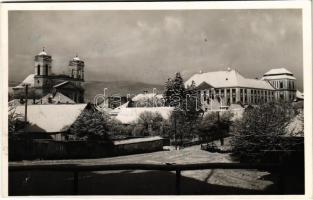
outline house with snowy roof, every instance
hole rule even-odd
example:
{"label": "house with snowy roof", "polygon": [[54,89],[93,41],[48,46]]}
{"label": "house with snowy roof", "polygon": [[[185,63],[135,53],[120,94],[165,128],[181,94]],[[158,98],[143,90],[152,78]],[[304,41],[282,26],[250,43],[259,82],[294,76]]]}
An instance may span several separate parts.
{"label": "house with snowy roof", "polygon": [[[194,84],[198,90],[202,105],[204,110],[210,110],[216,103],[220,104],[220,108],[226,108],[233,104],[239,104],[243,105],[250,104],[258,104],[273,101],[280,99],[288,101],[292,101],[295,97],[295,86],[293,74],[284,68],[271,70],[265,73],[261,79],[256,79],[246,78],[236,70],[228,68],[226,71],[219,71],[195,74],[188,79],[185,83],[186,88],[187,87]],[[288,94],[281,95],[281,92],[286,92]]]}
{"label": "house with snowy roof", "polygon": [[[64,140],[69,133],[70,128],[85,109],[90,109],[90,104],[40,104],[36,105],[27,105],[27,121],[28,123],[23,132],[35,139],[45,139]],[[21,105],[22,106],[17,106],[12,111],[21,116],[22,120],[24,120],[23,116],[25,116],[25,107]]]}
{"label": "house with snowy roof", "polygon": [[67,68],[69,73],[55,75],[57,74],[52,73],[52,56],[47,54],[43,48],[43,51],[36,55],[34,61],[34,74],[29,75],[18,85],[12,88],[13,90],[13,95],[15,99],[20,99],[25,98],[25,85],[28,85],[28,97],[32,99],[39,99],[45,96],[50,93],[55,93],[59,92],[69,98],[76,103],[80,103],[84,102],[84,89],[82,85],[84,81],[84,61],[77,56],[70,60]]}
{"label": "house with snowy roof", "polygon": [[124,108],[120,108],[116,114],[115,119],[119,121],[123,124],[133,124],[138,123],[138,121],[140,117],[141,114],[145,112],[156,113],[160,114],[164,120],[168,120],[170,117],[170,116],[174,109],[174,107],[130,107],[132,108],[126,107],[122,107]]}
{"label": "house with snowy roof", "polygon": [[149,93],[146,91],[143,92],[145,93],[141,93],[136,95],[132,98],[130,100],[127,105],[127,107],[159,107],[164,106],[164,99],[162,94],[153,93]]}

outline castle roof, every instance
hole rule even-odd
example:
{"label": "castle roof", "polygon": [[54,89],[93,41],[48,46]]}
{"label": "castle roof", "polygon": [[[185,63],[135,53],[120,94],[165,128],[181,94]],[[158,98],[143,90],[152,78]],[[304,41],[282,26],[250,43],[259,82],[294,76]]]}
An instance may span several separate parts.
{"label": "castle roof", "polygon": [[278,68],[276,69],[272,69],[265,73],[263,77],[260,79],[264,80],[268,80],[285,79],[290,79],[294,80],[296,79],[291,72],[284,68]]}
{"label": "castle roof", "polygon": [[198,86],[204,83],[209,85],[215,88],[239,87],[262,89],[274,90],[274,89],[268,82],[263,80],[251,79],[243,77],[238,71],[228,69],[230,70],[224,71],[219,71],[196,74],[191,77],[185,82],[185,86],[189,86],[193,83],[191,82],[194,81],[196,86]]}
{"label": "castle roof", "polygon": [[272,69],[265,73],[264,76],[275,75],[288,74],[293,76],[293,74],[291,72],[284,68],[275,68],[277,69]]}
{"label": "castle roof", "polygon": [[296,78],[290,75],[286,75],[286,74],[281,75],[277,74],[279,75],[270,75],[262,77],[261,80],[272,80],[285,79],[289,79],[296,80]]}

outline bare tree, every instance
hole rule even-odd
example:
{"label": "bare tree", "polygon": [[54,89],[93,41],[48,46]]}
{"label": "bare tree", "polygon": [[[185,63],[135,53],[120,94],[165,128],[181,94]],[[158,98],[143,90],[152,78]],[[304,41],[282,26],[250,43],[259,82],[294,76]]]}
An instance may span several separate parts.
{"label": "bare tree", "polygon": [[163,122],[164,120],[162,116],[159,112],[151,112],[147,111],[142,113],[139,115],[138,123],[142,125],[144,128],[144,133],[145,135],[149,135],[154,134],[151,132],[160,131],[160,127],[163,126]]}
{"label": "bare tree", "polygon": [[24,118],[22,114],[16,113],[16,106],[14,105],[9,105],[8,114],[8,126],[9,136],[13,136],[15,134],[20,130],[23,129],[25,122],[23,122],[23,118]]}
{"label": "bare tree", "polygon": [[289,124],[290,120],[294,115],[295,111],[290,104],[286,103],[278,102],[270,102],[272,103],[263,104],[254,108],[248,109],[244,112],[242,119],[235,121],[233,128],[234,136],[231,142],[233,148],[234,156],[242,160],[257,161],[262,161],[265,151],[280,151],[287,150],[291,147],[288,143],[284,143],[281,136],[286,135],[286,128]]}

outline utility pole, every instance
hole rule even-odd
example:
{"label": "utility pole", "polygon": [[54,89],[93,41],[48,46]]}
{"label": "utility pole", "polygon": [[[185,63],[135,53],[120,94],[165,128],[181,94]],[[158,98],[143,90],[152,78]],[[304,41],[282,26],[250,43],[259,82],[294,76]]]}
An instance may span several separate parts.
{"label": "utility pole", "polygon": [[25,85],[25,111],[24,122],[26,124],[24,124],[26,128],[27,122],[27,113],[28,99],[28,90],[29,84],[23,84],[24,87]]}
{"label": "utility pole", "polygon": [[157,89],[155,88],[153,88],[153,93],[154,95],[152,101],[153,101],[152,104],[153,104],[152,107],[157,107],[155,100],[157,97],[156,96],[157,94],[156,93]]}
{"label": "utility pole", "polygon": [[174,109],[174,138],[175,148],[177,151],[177,146],[176,137],[177,133],[176,126],[176,113]]}

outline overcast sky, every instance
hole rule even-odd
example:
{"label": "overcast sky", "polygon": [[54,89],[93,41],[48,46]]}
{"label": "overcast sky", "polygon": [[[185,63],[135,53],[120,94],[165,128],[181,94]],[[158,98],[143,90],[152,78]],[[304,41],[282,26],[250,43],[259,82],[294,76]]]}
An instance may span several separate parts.
{"label": "overcast sky", "polygon": [[29,74],[34,72],[33,65],[34,56],[40,52],[44,45],[46,52],[53,56],[53,72],[58,73],[67,72],[68,61],[78,53],[79,57],[85,61],[85,80],[118,81],[127,80],[161,84],[176,72],[180,71],[185,79],[189,78],[193,73],[221,70],[225,70],[229,67],[236,69],[243,75],[250,78],[261,77],[268,69],[284,67],[293,72],[298,81],[300,87],[302,90],[302,27],[301,10],[283,10],[237,10],[167,11],[10,11],[9,16],[9,80],[21,81]]}

